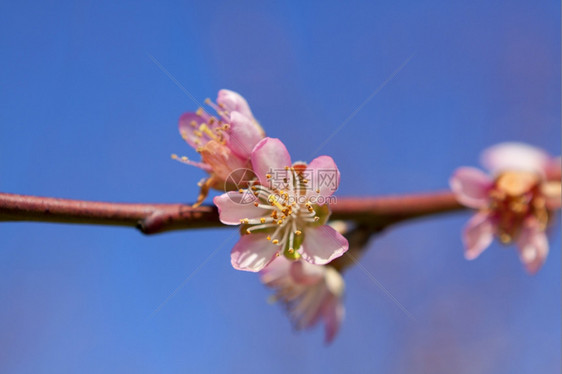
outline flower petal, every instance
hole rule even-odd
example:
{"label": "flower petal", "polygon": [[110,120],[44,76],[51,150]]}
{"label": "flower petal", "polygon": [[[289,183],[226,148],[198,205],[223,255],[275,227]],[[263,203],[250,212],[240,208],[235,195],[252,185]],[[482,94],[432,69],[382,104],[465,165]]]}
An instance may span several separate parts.
{"label": "flower petal", "polygon": [[230,127],[228,145],[233,152],[242,158],[249,158],[254,147],[263,137],[263,135],[250,119],[239,112],[232,112],[230,116]]}
{"label": "flower petal", "polygon": [[487,213],[476,213],[469,221],[465,227],[463,235],[463,240],[465,248],[465,258],[469,260],[477,258],[491,243],[494,237],[495,227],[491,218]]}
{"label": "flower petal", "polygon": [[541,184],[541,192],[544,197],[546,201],[546,205],[547,209],[552,211],[560,209],[562,204],[562,186],[560,181],[551,181]]}
{"label": "flower petal", "polygon": [[260,272],[260,281],[269,287],[279,287],[288,282],[292,283],[292,279],[290,277],[290,271],[293,261],[288,260],[285,256],[280,256],[275,259],[263,269]]}
{"label": "flower petal", "polygon": [[199,137],[195,135],[195,131],[198,130],[200,125],[209,121],[210,117],[206,112],[202,112],[199,116],[196,112],[187,112],[180,116],[178,124],[179,131],[183,139],[192,147],[196,149],[200,146],[204,145],[207,139],[203,137]]}
{"label": "flower petal", "polygon": [[339,257],[348,250],[348,242],[346,238],[328,225],[321,225],[323,226],[307,228],[305,234],[302,246],[302,257],[307,261],[313,264],[320,265],[328,263],[335,258]]}
{"label": "flower petal", "polygon": [[241,158],[235,154],[225,145],[214,140],[210,140],[203,146],[198,149],[203,162],[211,168],[213,174],[217,176],[220,180],[225,181],[229,178],[232,178],[240,173],[232,174],[240,169],[249,169],[250,166],[248,161]]}
{"label": "flower petal", "polygon": [[265,175],[278,170],[283,170],[287,166],[291,166],[291,158],[285,146],[279,139],[267,137],[261,140],[254,148],[251,155],[251,160],[254,171],[258,177],[261,184],[265,186],[270,186],[271,184],[270,180]]}
{"label": "flower petal", "polygon": [[544,175],[548,166],[550,160],[550,156],[542,150],[524,143],[510,142],[498,144],[487,149],[482,154],[481,159],[482,165],[495,174],[508,170],[516,170],[533,172]]}
{"label": "flower petal", "polygon": [[316,200],[310,202],[320,205],[326,204],[326,199],[334,193],[339,186],[340,180],[340,173],[333,159],[329,156],[319,156],[310,162],[307,167],[305,173],[305,177],[309,179],[307,194],[308,197]]}
{"label": "flower petal", "polygon": [[561,179],[562,169],[562,160],[560,156],[558,156],[550,159],[546,172],[546,176],[548,180],[559,180]]}
{"label": "flower petal", "polygon": [[457,169],[449,181],[450,186],[458,201],[462,204],[468,207],[478,209],[487,206],[489,197],[488,193],[493,184],[492,179],[486,174],[478,169],[470,167],[462,167]]}
{"label": "flower petal", "polygon": [[539,227],[539,223],[533,218],[526,221],[517,242],[518,246],[520,259],[529,273],[534,274],[541,268],[545,261],[549,250],[548,241],[545,232]]}
{"label": "flower petal", "polygon": [[322,315],[324,320],[325,328],[325,342],[328,344],[332,342],[336,335],[344,318],[345,314],[345,309],[343,304],[341,298],[330,296],[324,303],[322,307]]}
{"label": "flower petal", "polygon": [[268,212],[261,208],[254,206],[253,202],[256,200],[255,196],[250,192],[241,193],[236,191],[228,192],[214,198],[213,200],[214,204],[218,207],[220,220],[223,224],[232,225],[239,225],[242,219],[249,219],[264,217]]}
{"label": "flower petal", "polygon": [[250,120],[255,121],[253,115],[247,102],[241,95],[236,92],[226,89],[222,89],[218,91],[217,102],[219,105],[230,113],[235,112],[239,112]]}
{"label": "flower petal", "polygon": [[324,266],[314,265],[304,261],[294,261],[291,266],[290,270],[290,274],[293,280],[297,283],[303,285],[312,285],[317,283],[323,280],[326,270]]}
{"label": "flower petal", "polygon": [[279,251],[279,247],[266,240],[267,234],[259,234],[255,234],[245,235],[241,237],[232,250],[231,255],[231,261],[232,265],[235,269],[244,271],[257,272],[263,269],[267,265],[276,257],[276,253]]}

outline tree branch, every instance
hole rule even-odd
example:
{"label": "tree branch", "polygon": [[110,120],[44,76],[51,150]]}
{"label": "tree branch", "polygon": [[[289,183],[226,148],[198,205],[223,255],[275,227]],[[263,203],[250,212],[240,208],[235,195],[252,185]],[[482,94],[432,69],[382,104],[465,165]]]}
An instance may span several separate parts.
{"label": "tree branch", "polygon": [[[216,207],[207,205],[194,208],[186,204],[149,204],[97,202],[0,193],[0,221],[26,221],[110,225],[135,227],[145,234],[151,234],[175,230],[222,227]],[[378,231],[393,223],[408,219],[463,209],[450,192],[431,193],[381,197],[338,197],[337,202],[331,205],[332,214],[331,219],[350,220]]]}

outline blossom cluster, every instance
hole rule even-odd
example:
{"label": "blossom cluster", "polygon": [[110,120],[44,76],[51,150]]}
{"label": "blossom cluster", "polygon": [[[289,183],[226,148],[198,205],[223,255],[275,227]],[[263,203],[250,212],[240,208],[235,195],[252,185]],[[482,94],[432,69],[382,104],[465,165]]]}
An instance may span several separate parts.
{"label": "blossom cluster", "polygon": [[521,143],[502,143],[488,149],[482,153],[482,164],[490,171],[490,175],[478,169],[470,167],[459,168],[450,179],[451,188],[460,203],[478,211],[467,223],[463,236],[466,259],[476,259],[490,244],[495,236],[504,244],[516,243],[521,261],[529,273],[536,273],[543,264],[549,251],[548,241],[545,231],[551,222],[555,212],[561,208],[561,166],[560,157],[552,157],[540,149]]}
{"label": "blossom cluster", "polygon": [[[182,115],[179,121],[179,128],[182,138],[201,155],[201,161],[195,162],[185,157],[171,156],[176,160],[201,168],[210,175],[200,183],[201,192],[195,206],[201,204],[212,188],[224,192],[213,199],[223,224],[240,226],[241,237],[231,252],[231,262],[234,269],[259,273],[261,281],[276,292],[272,298],[285,304],[296,328],[308,328],[323,320],[327,342],[331,341],[339,329],[344,313],[343,300],[344,280],[332,261],[341,256],[349,249],[349,241],[354,242],[352,233],[332,222],[328,222],[333,195],[340,183],[340,172],[330,156],[320,156],[307,163],[293,160],[281,140],[267,137],[242,96],[230,90],[220,90],[215,104],[207,98],[206,103],[216,114],[211,115],[202,108]],[[496,236],[502,244],[516,243],[520,259],[529,273],[536,273],[546,260],[549,249],[546,231],[561,206],[561,157],[552,157],[542,150],[522,143],[503,143],[484,150],[481,163],[490,173],[471,167],[460,167],[449,180],[452,191],[459,203],[477,211],[464,228],[463,239],[466,259],[475,259],[490,245]],[[365,246],[366,240],[361,239],[362,245],[353,244],[353,248]]]}
{"label": "blossom cluster", "polygon": [[219,91],[216,103],[206,100],[206,104],[217,113],[213,116],[202,108],[182,115],[179,121],[179,130],[183,139],[201,155],[201,162],[194,162],[185,157],[171,156],[176,160],[201,168],[210,175],[201,184],[201,192],[195,206],[201,204],[211,188],[223,190],[224,194],[214,197],[213,202],[218,208],[221,222],[227,225],[240,225],[242,236],[231,251],[231,264],[237,270],[260,272],[263,283],[277,290],[276,298],[292,309],[293,317],[298,328],[310,327],[322,319],[326,326],[326,340],[332,340],[343,318],[343,305],[341,301],[344,287],[341,275],[327,264],[347,251],[349,246],[346,237],[326,223],[330,214],[329,204],[340,183],[340,173],[333,159],[328,156],[320,156],[309,162],[293,162],[284,144],[279,139],[266,137],[262,128],[254,117],[246,100],[237,93],[224,89]]}

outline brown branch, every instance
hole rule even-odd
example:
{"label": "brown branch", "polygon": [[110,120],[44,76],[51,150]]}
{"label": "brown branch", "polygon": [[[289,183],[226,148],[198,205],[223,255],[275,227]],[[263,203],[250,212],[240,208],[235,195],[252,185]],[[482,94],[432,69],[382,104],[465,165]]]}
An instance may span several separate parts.
{"label": "brown branch", "polygon": [[[145,234],[151,234],[174,230],[221,227],[216,207],[207,205],[194,208],[186,204],[142,204],[95,202],[0,193],[0,221],[26,221],[68,223],[110,225],[135,227]],[[376,231],[380,230],[390,224],[407,219],[453,211],[462,209],[451,193],[447,192],[383,197],[338,197],[337,202],[331,205],[332,219],[349,220],[371,227]]]}

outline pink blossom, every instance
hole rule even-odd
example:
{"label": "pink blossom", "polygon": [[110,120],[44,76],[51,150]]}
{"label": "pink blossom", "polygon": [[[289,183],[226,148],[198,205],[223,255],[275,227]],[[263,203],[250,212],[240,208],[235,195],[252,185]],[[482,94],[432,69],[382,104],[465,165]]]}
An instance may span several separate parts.
{"label": "pink blossom", "polygon": [[182,115],[179,120],[179,130],[183,139],[201,155],[201,162],[192,161],[185,157],[171,156],[176,160],[202,169],[209,173],[210,177],[202,184],[202,191],[197,205],[201,203],[208,193],[209,188],[222,189],[233,187],[224,184],[232,172],[238,169],[246,169],[251,168],[250,157],[252,149],[264,136],[263,130],[254,117],[246,101],[242,96],[235,92],[223,89],[219,91],[216,104],[207,99],[206,103],[217,112],[216,117],[209,114],[201,108],[194,112],[189,112]]}
{"label": "pink blossom", "polygon": [[326,203],[339,184],[339,171],[331,156],[320,156],[307,165],[301,162],[292,164],[290,154],[279,139],[265,138],[256,145],[251,155],[251,163],[257,179],[248,189],[230,192],[214,198],[214,203],[218,206],[221,222],[228,225],[242,225],[242,236],[233,249],[231,255],[231,261],[234,268],[241,270],[256,272],[262,269],[280,254],[294,260],[301,258],[313,264],[325,264],[342,255],[348,248],[348,242],[342,235],[325,223],[329,215],[329,209]]}
{"label": "pink blossom", "polygon": [[450,181],[451,187],[460,203],[478,211],[468,222],[463,235],[466,259],[476,259],[490,244],[495,236],[504,244],[516,242],[520,259],[530,273],[534,273],[540,269],[548,254],[548,243],[545,232],[546,228],[554,213],[561,205],[560,158],[555,158],[540,149],[521,143],[502,143],[488,149],[482,153],[482,163],[492,173],[492,177],[476,168],[462,167],[455,172]]}
{"label": "pink blossom", "polygon": [[310,328],[323,319],[325,327],[325,339],[327,343],[331,342],[337,333],[344,317],[345,311],[342,300],[344,289],[344,281],[340,273],[330,266],[320,266],[301,261],[292,261],[280,256],[260,272],[261,280],[265,285],[276,290],[273,300],[283,302],[287,308],[290,317],[297,329]]}

